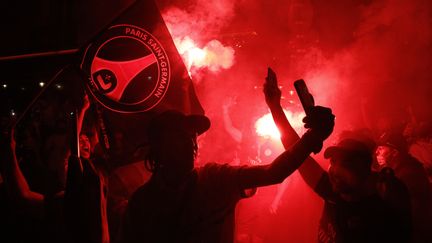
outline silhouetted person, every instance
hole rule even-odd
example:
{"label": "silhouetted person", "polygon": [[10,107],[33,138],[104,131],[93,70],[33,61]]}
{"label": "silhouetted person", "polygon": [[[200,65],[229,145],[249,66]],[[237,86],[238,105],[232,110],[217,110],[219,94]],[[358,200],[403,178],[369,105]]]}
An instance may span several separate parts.
{"label": "silhouetted person", "polygon": [[158,115],[152,120],[148,130],[150,145],[150,153],[146,164],[153,172],[151,179],[136,191],[130,200],[126,213],[123,227],[121,242],[220,242],[226,243],[233,242],[234,220],[235,206],[240,199],[246,196],[247,189],[280,183],[296,169],[312,151],[318,152],[317,148],[321,146],[324,139],[328,137],[333,129],[333,116],[330,109],[317,106],[312,112],[315,116],[308,125],[309,129],[301,139],[268,165],[256,166],[234,166],[209,163],[200,168],[194,168],[194,160],[198,149],[196,141],[198,135],[206,131],[210,126],[210,122],[207,117],[199,115],[187,115],[174,111],[167,111]]}
{"label": "silhouetted person", "polygon": [[[80,159],[75,155],[69,156],[69,160],[67,168],[68,178],[68,184],[65,191],[58,191],[54,194],[50,194],[44,195],[33,190],[29,185],[21,169],[16,153],[16,145],[13,128],[7,127],[0,137],[0,172],[4,180],[4,185],[6,189],[8,198],[12,202],[13,208],[12,209],[22,213],[22,221],[32,218],[38,218],[39,225],[30,227],[40,227],[41,231],[39,236],[41,241],[48,242],[108,242],[107,227],[105,211],[103,188],[103,183],[97,172],[89,160],[90,156],[90,144],[87,136],[83,134],[80,135],[80,141],[79,145],[82,152]],[[86,96],[85,103],[78,114],[77,131],[79,134],[83,121],[84,115],[90,104]],[[39,238],[26,235],[16,235],[14,240],[18,240],[24,237],[26,242],[27,237],[39,239]],[[68,219],[69,215],[74,215],[74,221]],[[63,169],[66,171],[66,166],[62,165]],[[65,178],[67,173],[62,173]],[[63,163],[63,161],[58,161],[58,163]],[[73,197],[70,197],[72,191]],[[69,173],[74,170],[74,173]]]}
{"label": "silhouetted person", "polygon": [[384,168],[387,167],[391,168],[394,172],[395,176],[401,180],[405,184],[408,189],[410,196],[412,212],[411,211],[413,226],[413,242],[432,242],[432,237],[431,233],[432,227],[432,193],[427,174],[422,164],[408,153],[408,147],[405,138],[400,133],[385,133],[380,138],[378,142],[379,145],[376,153],[377,159]]}
{"label": "silhouetted person", "polygon": [[[331,160],[328,173],[313,159],[309,156],[298,170],[305,181],[325,202],[323,211],[319,226],[318,242],[408,242],[410,234],[409,209],[409,198],[406,188],[393,176],[385,174],[380,176],[371,172],[372,157],[373,153],[366,143],[353,139],[343,139],[335,146],[330,147],[325,150],[324,157]],[[281,133],[281,139],[286,149],[299,138],[285,116],[280,104],[281,92],[278,87],[275,73],[270,70],[267,80],[272,82],[266,82],[264,86],[266,101],[272,113],[275,122]]]}

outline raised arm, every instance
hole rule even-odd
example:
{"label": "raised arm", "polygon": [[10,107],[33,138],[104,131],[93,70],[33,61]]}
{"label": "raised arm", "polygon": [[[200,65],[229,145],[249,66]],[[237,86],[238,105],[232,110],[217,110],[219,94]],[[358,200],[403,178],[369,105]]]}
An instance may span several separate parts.
{"label": "raised arm", "polygon": [[234,103],[234,101],[232,97],[231,97],[227,99],[223,105],[223,117],[224,127],[225,129],[236,142],[239,143],[242,141],[242,133],[240,130],[233,126],[231,118],[229,114],[229,110],[230,108]]}
{"label": "raised arm", "polygon": [[[279,130],[281,134],[281,140],[285,148],[286,149],[290,148],[295,142],[299,140],[299,136],[298,135],[289,122],[284,113],[282,107],[280,103],[281,97],[281,92],[278,86],[276,74],[269,67],[268,75],[264,84],[264,89],[265,99],[268,106],[272,114],[275,123]],[[301,175],[305,181],[311,188],[315,188],[315,187],[323,174],[325,172],[320,166],[313,158],[308,156],[304,163],[299,167],[299,171]]]}
{"label": "raised arm", "polygon": [[4,181],[5,186],[9,195],[17,205],[33,215],[40,217],[43,217],[44,212],[43,203],[44,195],[31,191],[26,179],[23,174],[20,168],[16,157],[15,150],[16,143],[15,142],[13,129],[8,129],[8,131],[3,132],[2,135],[0,145],[0,171]]}
{"label": "raised arm", "polygon": [[[265,86],[266,102],[270,104],[275,121],[281,129],[281,133],[283,133],[283,140],[286,151],[276,158],[271,164],[264,166],[258,166],[245,169],[241,178],[241,187],[244,188],[263,186],[280,183],[288,176],[294,172],[309,156],[311,152],[318,152],[322,146],[323,141],[330,135],[333,130],[334,124],[334,116],[329,108],[321,107],[317,106],[312,109],[310,115],[304,119],[305,127],[309,129],[300,139],[290,125],[284,114],[280,104],[280,91],[277,86],[275,74],[272,78],[273,84]],[[308,158],[308,164],[303,168],[308,171],[303,171],[310,183],[317,183],[324,171],[314,160]]]}

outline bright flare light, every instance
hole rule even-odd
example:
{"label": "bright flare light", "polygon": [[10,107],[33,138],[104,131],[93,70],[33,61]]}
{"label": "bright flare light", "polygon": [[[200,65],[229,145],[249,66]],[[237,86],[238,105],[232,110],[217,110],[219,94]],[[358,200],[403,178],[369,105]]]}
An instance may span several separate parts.
{"label": "bright flare light", "polygon": [[[276,126],[270,113],[268,113],[263,116],[256,121],[255,124],[256,131],[259,136],[265,137],[269,137],[273,139],[280,139],[280,133]],[[284,109],[284,112],[290,123],[298,134],[300,135],[304,133],[305,131],[302,120],[305,116],[305,112],[301,112],[293,113]]]}
{"label": "bright flare light", "polygon": [[182,39],[175,39],[175,44],[186,65],[186,67],[190,75],[190,72],[193,65],[200,65],[201,63],[204,59],[206,55],[206,52],[202,49],[198,48],[196,44],[193,40],[188,37],[186,37]]}
{"label": "bright flare light", "polygon": [[207,54],[204,50],[197,47],[193,48],[188,51],[188,55],[189,59],[190,60],[192,64],[198,64],[198,65],[202,63],[205,58]]}
{"label": "bright flare light", "polygon": [[216,40],[212,40],[205,45],[204,48],[199,48],[198,45],[189,37],[187,36],[183,38],[175,38],[174,41],[179,53],[182,57],[188,71],[190,75],[193,68],[199,69],[207,67],[211,71],[216,72],[220,70],[221,68],[226,69],[230,68],[233,64],[234,56],[234,51],[231,47],[227,47],[223,46],[223,44]]}

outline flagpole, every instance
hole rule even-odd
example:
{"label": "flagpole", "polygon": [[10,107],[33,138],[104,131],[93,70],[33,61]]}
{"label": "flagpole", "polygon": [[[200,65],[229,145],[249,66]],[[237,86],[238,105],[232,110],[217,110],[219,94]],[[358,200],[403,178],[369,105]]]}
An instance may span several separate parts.
{"label": "flagpole", "polygon": [[32,53],[24,54],[20,55],[6,56],[2,56],[0,57],[0,61],[8,61],[24,59],[40,57],[44,57],[62,55],[73,54],[77,53],[79,49],[70,49],[66,50],[61,50],[44,52]]}

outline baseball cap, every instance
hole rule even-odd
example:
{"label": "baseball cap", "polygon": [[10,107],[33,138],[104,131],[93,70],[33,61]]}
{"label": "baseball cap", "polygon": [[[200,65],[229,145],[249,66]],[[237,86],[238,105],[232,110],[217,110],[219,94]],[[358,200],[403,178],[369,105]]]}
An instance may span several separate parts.
{"label": "baseball cap", "polygon": [[391,132],[389,133],[383,133],[378,140],[378,145],[391,147],[399,151],[406,151],[408,146],[406,141],[402,134],[398,133]]}
{"label": "baseball cap", "polygon": [[357,161],[363,161],[369,169],[372,162],[372,152],[370,148],[364,143],[360,141],[353,139],[343,139],[335,146],[331,146],[326,149],[323,156],[327,159],[332,157],[336,155],[341,155],[345,157],[356,158],[360,159]]}

